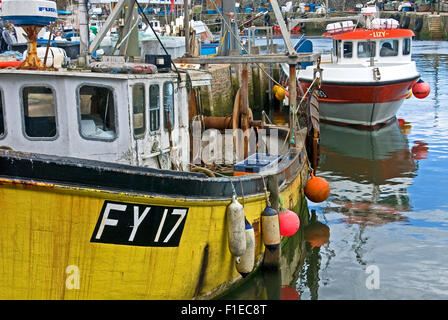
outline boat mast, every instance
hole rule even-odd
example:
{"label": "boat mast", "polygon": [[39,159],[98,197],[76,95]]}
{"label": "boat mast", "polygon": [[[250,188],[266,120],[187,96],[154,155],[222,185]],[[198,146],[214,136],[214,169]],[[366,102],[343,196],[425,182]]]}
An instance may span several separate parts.
{"label": "boat mast", "polygon": [[185,57],[191,57],[190,46],[190,33],[189,14],[189,5],[188,7],[189,1],[187,0],[183,0],[184,2],[184,22],[185,42]]}
{"label": "boat mast", "polygon": [[101,26],[101,28],[98,32],[97,36],[93,40],[89,50],[91,54],[97,49],[112,25],[121,13],[121,11],[124,7],[126,3],[127,0],[119,0],[119,1],[115,6],[113,10],[107,18],[105,23]]}
{"label": "boat mast", "polygon": [[[234,35],[238,36],[239,32],[237,30],[237,26],[235,20],[236,16],[235,11],[235,0],[223,0],[223,11],[225,23],[222,24],[221,38],[222,42],[222,49],[219,55],[228,56],[232,50],[237,50],[241,55],[240,39],[236,39]],[[228,27],[229,26],[234,30],[229,30]]]}
{"label": "boat mast", "polygon": [[80,54],[78,60],[78,64],[80,67],[84,67],[88,65],[89,61],[89,30],[88,19],[87,4],[87,0],[79,0],[78,8],[79,10],[79,15],[80,37]]}

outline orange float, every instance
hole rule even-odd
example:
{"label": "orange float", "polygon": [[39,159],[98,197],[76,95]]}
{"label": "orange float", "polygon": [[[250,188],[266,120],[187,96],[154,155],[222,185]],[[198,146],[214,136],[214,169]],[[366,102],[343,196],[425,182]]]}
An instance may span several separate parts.
{"label": "orange float", "polygon": [[430,87],[428,83],[420,79],[419,81],[414,84],[412,88],[412,92],[415,97],[419,99],[423,99],[427,97],[430,93]]}
{"label": "orange float", "polygon": [[22,61],[0,61],[0,69],[1,69],[9,67],[14,67],[14,68],[19,66],[24,62]]}
{"label": "orange float", "polygon": [[324,201],[329,197],[330,191],[330,187],[328,183],[325,179],[319,177],[315,177],[312,171],[311,173],[311,177],[306,184],[304,189],[306,197],[310,200],[314,202],[320,202]]}

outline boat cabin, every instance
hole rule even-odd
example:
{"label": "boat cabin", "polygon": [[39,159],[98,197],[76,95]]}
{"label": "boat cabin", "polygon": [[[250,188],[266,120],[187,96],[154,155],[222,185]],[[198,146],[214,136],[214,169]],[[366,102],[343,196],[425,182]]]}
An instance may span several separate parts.
{"label": "boat cabin", "polygon": [[333,40],[333,45],[331,57],[332,63],[345,64],[357,64],[365,62],[394,63],[411,61],[411,56],[412,38],[414,35],[413,31],[405,29],[387,29],[380,25],[376,28],[370,29],[353,29],[345,32],[343,27],[340,28],[341,32],[334,32],[335,28],[330,28],[330,32],[328,32],[329,28],[327,26],[327,32],[323,35]]}
{"label": "boat cabin", "polygon": [[[0,71],[0,147],[17,151],[65,156],[165,169],[170,168],[173,158],[182,163],[189,163],[188,100],[185,74],[181,74],[183,80],[179,82],[178,74],[174,73],[163,73],[146,75],[82,72],[18,71]],[[201,72],[189,71],[192,86],[209,85],[210,76]]]}

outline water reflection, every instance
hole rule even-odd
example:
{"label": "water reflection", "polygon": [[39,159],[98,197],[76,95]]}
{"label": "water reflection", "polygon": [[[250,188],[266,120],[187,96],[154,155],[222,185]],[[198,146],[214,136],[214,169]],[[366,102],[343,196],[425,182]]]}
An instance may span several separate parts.
{"label": "water reflection", "polygon": [[[296,298],[308,299],[448,299],[448,204],[446,194],[448,186],[448,112],[447,106],[448,68],[448,42],[415,41],[413,49],[413,56],[422,78],[431,85],[431,93],[425,100],[419,100],[413,97],[405,101],[398,113],[400,119],[391,126],[375,132],[365,132],[322,125],[322,154],[318,175],[326,178],[332,188],[330,198],[322,204],[309,203],[309,207],[316,210],[315,217],[311,214],[307,223],[301,218],[301,226],[297,239],[298,247],[293,255],[284,259],[280,276],[273,274],[263,277],[264,272],[259,272],[252,283],[248,283],[245,290],[236,289],[242,299]],[[381,290],[369,290],[366,286],[366,267],[376,264],[381,270]],[[323,230],[326,226],[332,231],[327,243],[325,232],[319,240],[306,235],[305,231],[312,221],[319,221]],[[331,42],[320,38],[314,45],[322,48],[331,47]],[[273,287],[266,289],[266,283]]]}
{"label": "water reflection", "polygon": [[310,298],[314,300],[318,299],[318,292],[320,279],[319,274],[321,267],[321,257],[320,248],[324,245],[330,242],[330,228],[325,224],[319,221],[315,210],[312,210],[312,214],[310,219],[310,223],[304,228],[304,237],[306,244],[307,251],[304,266],[301,271],[299,277],[300,280],[298,290],[301,294],[304,290],[304,286],[308,288],[310,292]]}
{"label": "water reflection", "polygon": [[304,234],[308,252],[312,252],[315,248],[316,250],[325,244],[329,243],[330,239],[330,229],[327,225],[322,223],[317,220],[317,215],[315,211],[316,210],[312,210],[312,216],[309,225],[305,227]]}
{"label": "water reflection", "polygon": [[[226,300],[250,300],[254,299],[261,300],[301,300],[300,293],[304,291],[297,287],[297,283],[301,277],[306,279],[308,285],[316,294],[319,282],[320,256],[319,249],[330,242],[330,230],[328,226],[317,219],[317,214],[313,209],[310,215],[305,205],[300,212],[301,226],[298,232],[294,235],[288,238],[287,242],[282,244],[280,263],[280,268],[276,269],[266,269],[262,268],[248,279],[248,281],[235,288],[220,298]],[[302,273],[304,264],[308,266],[306,275]]]}
{"label": "water reflection", "polygon": [[322,124],[320,171],[325,175],[338,178],[331,184],[332,192],[332,198],[330,206],[326,207],[324,212],[338,212],[345,216],[342,221],[349,224],[370,225],[381,225],[392,222],[406,221],[406,217],[401,213],[411,211],[408,188],[416,174],[417,167],[416,158],[424,158],[427,151],[427,146],[423,141],[417,142],[411,151],[407,138],[402,132],[398,122],[376,131],[362,131],[348,128]]}

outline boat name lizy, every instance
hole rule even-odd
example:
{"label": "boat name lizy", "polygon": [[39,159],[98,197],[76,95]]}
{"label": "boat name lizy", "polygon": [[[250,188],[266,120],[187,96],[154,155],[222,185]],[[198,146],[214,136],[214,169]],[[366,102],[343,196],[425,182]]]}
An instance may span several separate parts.
{"label": "boat name lizy", "polygon": [[188,212],[188,208],[183,208],[169,207],[105,201],[102,208],[96,225],[92,235],[91,242],[138,246],[159,247],[178,247],[180,241]]}
{"label": "boat name lizy", "polygon": [[372,35],[375,38],[383,38],[387,36],[385,35],[389,34],[385,31],[375,31],[377,32],[373,32]]}

